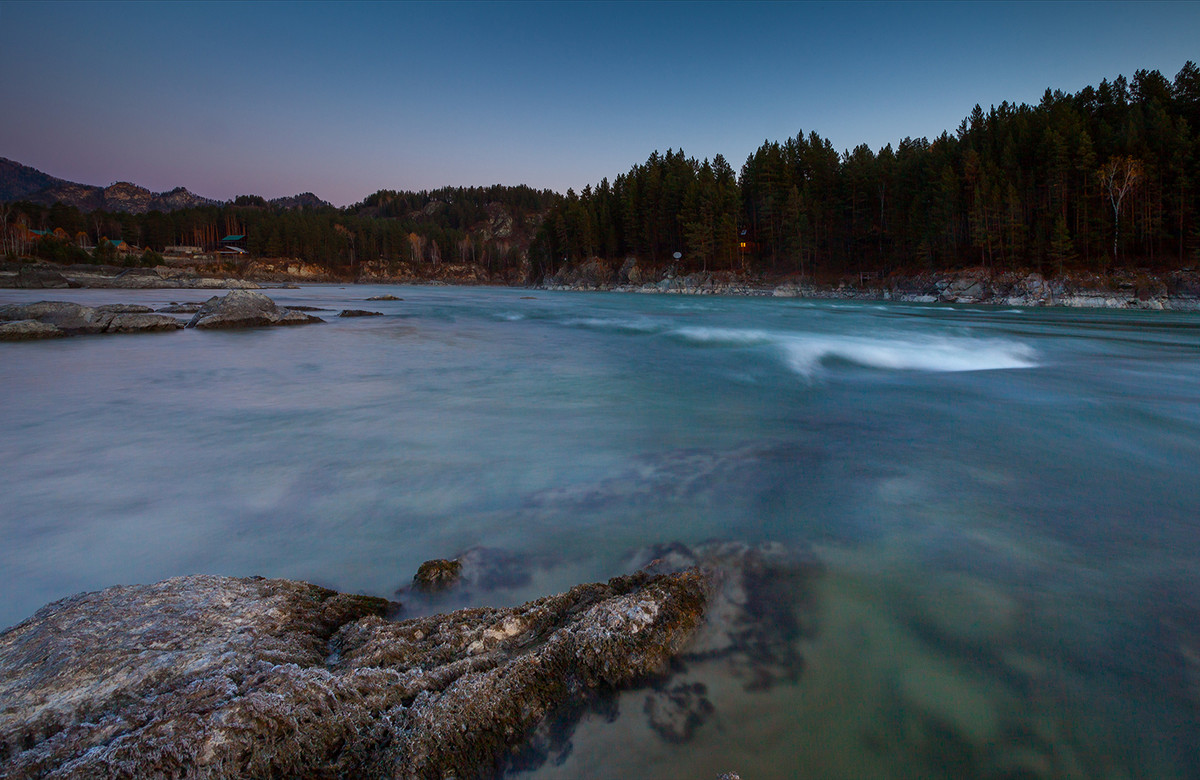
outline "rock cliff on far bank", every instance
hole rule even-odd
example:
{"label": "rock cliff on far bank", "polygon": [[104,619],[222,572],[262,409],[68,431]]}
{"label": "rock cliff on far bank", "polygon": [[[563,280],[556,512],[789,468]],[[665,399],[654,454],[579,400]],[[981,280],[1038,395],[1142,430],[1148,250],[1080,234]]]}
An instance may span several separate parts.
{"label": "rock cliff on far bank", "polygon": [[670,575],[639,574],[588,585],[512,608],[478,608],[398,622],[383,618],[398,605],[379,599],[341,594],[302,582],[198,576],[82,594],[49,605],[24,622],[0,634],[0,777],[342,777],[465,778],[491,775],[505,756],[550,715],[603,689],[623,685],[661,671],[700,625],[709,590],[707,579],[694,569]]}

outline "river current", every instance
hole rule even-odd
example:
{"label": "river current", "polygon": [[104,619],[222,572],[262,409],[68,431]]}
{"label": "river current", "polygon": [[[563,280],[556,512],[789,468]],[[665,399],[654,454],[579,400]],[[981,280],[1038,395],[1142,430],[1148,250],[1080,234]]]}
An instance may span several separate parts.
{"label": "river current", "polygon": [[[98,336],[0,345],[0,593],[0,627],[19,622],[45,603],[80,591],[196,573],[297,578],[343,590],[393,597],[423,561],[485,547],[513,571],[494,588],[469,594],[473,603],[511,604],[622,573],[649,546],[717,539],[798,550],[807,561],[795,678],[752,686],[714,662],[692,672],[706,706],[685,740],[648,727],[645,691],[631,691],[589,714],[547,754],[509,773],[528,778],[702,778],[733,770],[748,778],[1200,778],[1200,315],[1190,313],[1004,308],[430,287],[312,286],[267,291],[279,304],[320,307],[327,324],[241,331]],[[200,290],[3,290],[0,303],[46,299],[159,306],[207,298]],[[342,319],[331,316],[348,307],[380,311],[381,317]],[[364,302],[386,292],[404,300]]]}

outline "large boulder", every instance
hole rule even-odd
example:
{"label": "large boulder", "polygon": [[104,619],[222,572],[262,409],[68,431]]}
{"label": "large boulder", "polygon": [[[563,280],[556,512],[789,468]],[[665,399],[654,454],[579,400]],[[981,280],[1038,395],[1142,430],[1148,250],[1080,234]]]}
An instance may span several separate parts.
{"label": "large boulder", "polygon": [[513,608],[477,608],[394,623],[383,616],[399,606],[379,599],[343,594],[301,582],[208,576],[181,577],[146,586],[116,587],[59,600],[0,635],[0,777],[477,777],[492,774],[503,757],[553,712],[607,689],[660,672],[700,625],[709,583],[696,569],[669,575],[638,574],[576,588]]}
{"label": "large boulder", "polygon": [[214,296],[204,303],[188,323],[186,327],[206,329],[255,327],[261,326],[303,324],[325,321],[320,318],[290,309],[278,307],[272,299],[261,293],[248,290],[234,290],[224,296]]}

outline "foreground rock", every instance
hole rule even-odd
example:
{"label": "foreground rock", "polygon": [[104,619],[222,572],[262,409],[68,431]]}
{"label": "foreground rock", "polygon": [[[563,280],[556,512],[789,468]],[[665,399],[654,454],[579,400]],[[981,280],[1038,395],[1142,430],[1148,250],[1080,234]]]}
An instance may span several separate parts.
{"label": "foreground rock", "polygon": [[175,330],[182,327],[177,319],[168,315],[151,313],[148,307],[116,305],[95,308],[69,302],[51,301],[43,301],[34,303],[0,305],[0,322],[13,322],[25,320],[32,320],[54,328],[64,335]]}
{"label": "foreground rock", "polygon": [[196,576],[75,596],[47,606],[22,624],[0,634],[0,777],[353,776],[414,778],[473,777],[492,774],[510,751],[552,713],[601,689],[622,685],[662,670],[699,626],[707,597],[707,581],[696,569],[669,575],[639,574],[576,588],[514,608],[481,608],[399,622],[380,617],[397,604],[290,581]]}
{"label": "foreground rock", "polygon": [[206,301],[187,324],[188,328],[212,329],[225,328],[239,328],[278,325],[291,325],[324,322],[321,318],[298,311],[277,306],[273,300],[264,294],[247,290],[234,290],[223,297],[215,296]]}

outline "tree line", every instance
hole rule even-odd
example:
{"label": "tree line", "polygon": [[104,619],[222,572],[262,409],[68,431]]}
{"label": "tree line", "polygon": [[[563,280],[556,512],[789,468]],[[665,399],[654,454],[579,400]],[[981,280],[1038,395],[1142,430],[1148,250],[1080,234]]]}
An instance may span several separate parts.
{"label": "tree line", "polygon": [[534,278],[555,272],[564,262],[635,257],[642,265],[692,271],[770,272],[822,277],[981,266],[998,271],[1030,268],[1049,273],[1104,270],[1112,266],[1186,267],[1200,261],[1200,222],[1194,184],[1200,179],[1200,69],[1190,60],[1172,79],[1147,69],[1069,94],[1048,89],[1037,105],[1002,103],[985,111],[977,105],[954,131],[931,140],[907,138],[876,151],[864,145],[840,152],[815,132],[763,143],[736,172],[723,155],[699,161],[675,150],[655,154],[623,174],[563,195],[524,186],[463,187],[420,192],[381,190],[350,207],[281,208],[257,196],[242,196],[230,203],[143,214],[82,212],[68,205],[6,204],[2,210],[7,236],[15,225],[87,235],[96,245],[103,236],[159,252],[176,245],[211,247],[227,234],[246,235],[247,249],[255,256],[299,258],[351,276],[362,262],[475,263],[509,279],[528,253]]}
{"label": "tree line", "polygon": [[[273,206],[260,196],[241,196],[228,203],[187,208],[168,212],[152,211],[142,214],[97,211],[85,213],[61,202],[48,207],[25,202],[4,205],[7,232],[62,229],[72,239],[82,233],[99,254],[104,252],[101,238],[122,239],[131,245],[160,253],[172,246],[190,246],[211,249],[227,235],[245,235],[246,248],[252,256],[299,258],[339,273],[351,273],[364,261],[425,263],[466,262],[481,264],[493,271],[507,271],[520,263],[522,251],[539,219],[562,196],[548,190],[496,185],[491,187],[461,187],[415,192],[380,191],[347,208],[326,207],[294,209]],[[87,261],[88,256],[57,245],[48,239],[31,245],[32,253],[56,260]]]}
{"label": "tree line", "polygon": [[1194,186],[1200,175],[1200,70],[1190,60],[1171,81],[1157,71],[1138,70],[1130,81],[1122,76],[1070,94],[1048,89],[1037,106],[1002,103],[986,112],[977,104],[953,134],[945,132],[934,140],[906,138],[875,152],[864,144],[840,153],[816,132],[764,143],[748,157],[736,178],[722,155],[701,162],[678,151],[656,154],[614,180],[568,194],[548,215],[531,249],[532,259],[548,273],[563,263],[595,257],[613,261],[630,255],[647,264],[674,264],[680,272],[720,270],[830,275],[876,272],[935,270],[977,265],[998,271],[1030,267],[1044,272],[1101,271],[1113,265],[1188,266],[1200,260],[1200,227]]}

